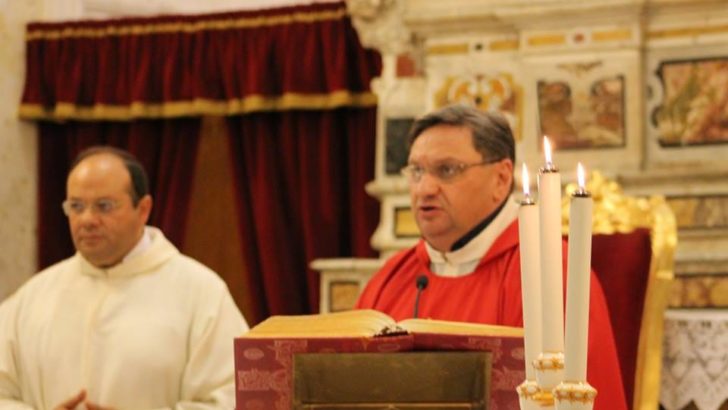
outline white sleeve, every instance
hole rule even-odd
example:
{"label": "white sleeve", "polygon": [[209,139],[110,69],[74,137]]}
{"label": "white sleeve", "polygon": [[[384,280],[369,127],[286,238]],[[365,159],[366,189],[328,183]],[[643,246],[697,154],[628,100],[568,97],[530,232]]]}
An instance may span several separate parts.
{"label": "white sleeve", "polygon": [[223,284],[218,292],[211,292],[205,296],[204,306],[197,314],[191,331],[188,363],[185,368],[181,392],[181,401],[175,406],[175,410],[222,409],[229,410],[235,408],[234,359],[234,339],[248,330],[248,326],[233,300],[227,288]]}
{"label": "white sleeve", "polygon": [[16,337],[15,327],[17,314],[17,297],[13,294],[0,305],[0,407],[4,410],[32,410],[32,407],[20,401],[21,397],[19,376],[17,366],[17,360]]}

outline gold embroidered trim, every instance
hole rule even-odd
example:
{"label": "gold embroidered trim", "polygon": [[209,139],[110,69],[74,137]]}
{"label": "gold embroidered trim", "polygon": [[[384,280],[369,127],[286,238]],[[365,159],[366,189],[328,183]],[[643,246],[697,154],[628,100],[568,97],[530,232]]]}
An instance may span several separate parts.
{"label": "gold embroidered trim", "polygon": [[558,371],[564,369],[564,359],[563,354],[560,355],[550,356],[536,359],[533,361],[533,365],[536,370],[541,371]]}
{"label": "gold embroidered trim", "polygon": [[580,403],[585,404],[593,403],[597,393],[596,389],[585,383],[573,383],[565,382],[560,384],[554,389],[553,393],[555,400],[562,402]]}
{"label": "gold embroidered trim", "polygon": [[551,392],[542,391],[536,381],[526,380],[516,388],[520,398],[529,401],[536,402],[541,407],[547,408],[553,406],[554,402],[554,398]]}

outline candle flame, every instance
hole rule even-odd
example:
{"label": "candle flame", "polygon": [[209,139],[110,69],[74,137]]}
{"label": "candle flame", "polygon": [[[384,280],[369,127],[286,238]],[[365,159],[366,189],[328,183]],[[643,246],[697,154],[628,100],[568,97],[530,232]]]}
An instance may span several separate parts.
{"label": "candle flame", "polygon": [[577,165],[577,180],[580,190],[584,190],[585,188],[585,171],[583,165],[579,162]]}
{"label": "candle flame", "polygon": [[544,137],[543,144],[546,163],[547,164],[551,164],[552,162],[552,153],[551,146],[549,140],[545,135]]}
{"label": "candle flame", "polygon": [[528,171],[525,161],[522,165],[522,184],[523,192],[525,196],[529,196],[530,194],[530,183]]}

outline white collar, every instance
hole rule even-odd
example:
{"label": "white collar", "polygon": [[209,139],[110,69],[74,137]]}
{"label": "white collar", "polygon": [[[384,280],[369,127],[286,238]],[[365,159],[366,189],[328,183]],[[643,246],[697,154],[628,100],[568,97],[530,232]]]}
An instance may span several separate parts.
{"label": "white collar", "polygon": [[472,273],[487,252],[495,241],[508,226],[516,219],[518,212],[518,203],[510,196],[506,203],[498,214],[488,226],[461,248],[451,252],[441,252],[433,248],[429,243],[425,242],[427,252],[429,256],[431,264],[430,269],[438,276],[456,277]]}
{"label": "white collar", "polygon": [[88,262],[78,251],[74,257],[79,264],[79,268],[83,274],[108,278],[113,278],[128,277],[152,271],[179,253],[176,247],[164,237],[163,233],[158,228],[147,226],[143,236],[134,248],[127,255],[122,262],[110,267],[104,268],[97,267]]}
{"label": "white collar", "polygon": [[123,263],[138,255],[142,253],[150,247],[152,243],[151,232],[149,227],[145,226],[142,236],[135,246],[132,248],[122,260]]}

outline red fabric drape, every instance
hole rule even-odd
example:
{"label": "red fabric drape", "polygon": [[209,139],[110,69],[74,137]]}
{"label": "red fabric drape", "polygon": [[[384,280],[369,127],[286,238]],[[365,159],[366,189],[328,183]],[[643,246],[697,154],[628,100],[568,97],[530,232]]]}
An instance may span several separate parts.
{"label": "red fabric drape", "polygon": [[248,320],[256,322],[272,314],[297,314],[317,311],[318,293],[318,274],[310,270],[306,264],[315,258],[345,256],[374,256],[368,243],[378,220],[378,203],[364,193],[364,184],[373,178],[375,109],[341,109],[331,111],[265,113],[229,118],[228,123],[234,163],[245,258],[251,277],[249,282],[261,297],[259,310]]}
{"label": "red fabric drape", "polygon": [[182,243],[186,216],[199,134],[200,118],[185,118],[172,121],[160,120],[149,120],[130,123],[116,122],[83,123],[71,122],[63,124],[39,123],[39,218],[38,251],[39,267],[43,268],[73,254],[74,250],[68,231],[67,220],[59,205],[65,198],[66,176],[73,158],[83,149],[93,145],[106,144],[126,149],[136,155],[147,170],[154,204],[149,223],[161,228],[169,239],[178,246]]}
{"label": "red fabric drape", "polygon": [[346,3],[340,2],[264,10],[193,16],[176,16],[62,23],[32,23],[27,27],[27,72],[20,113],[24,118],[35,119],[129,120],[134,118],[171,117],[211,114],[227,115],[266,110],[305,109],[325,109],[344,106],[373,106],[376,100],[369,90],[369,83],[380,64],[378,53],[361,47],[346,11]]}
{"label": "red fabric drape", "polygon": [[650,231],[646,229],[637,229],[633,232],[624,234],[618,233],[607,235],[598,234],[593,236],[592,265],[602,284],[608,306],[618,354],[627,402],[631,407],[633,401],[635,376],[640,331],[650,269],[651,251]]}
{"label": "red fabric drape", "polygon": [[364,184],[374,178],[375,97],[368,86],[381,69],[381,59],[375,51],[362,49],[343,2],[198,16],[172,16],[63,23],[35,23],[28,25],[26,79],[20,114],[23,119],[65,121],[61,124],[40,123],[40,263],[43,267],[71,253],[70,241],[58,233],[67,230],[59,205],[64,196],[65,177],[70,159],[83,147],[104,142],[123,147],[138,155],[149,170],[157,206],[150,223],[160,226],[175,244],[181,242],[200,121],[185,118],[212,115],[228,115],[238,191],[237,196],[243,219],[241,228],[250,277],[249,286],[262,296],[257,312],[244,312],[252,324],[272,313],[299,313],[316,311],[318,296],[318,275],[308,269],[308,262],[317,257],[373,256],[368,243],[377,219],[377,202],[364,193]]}

